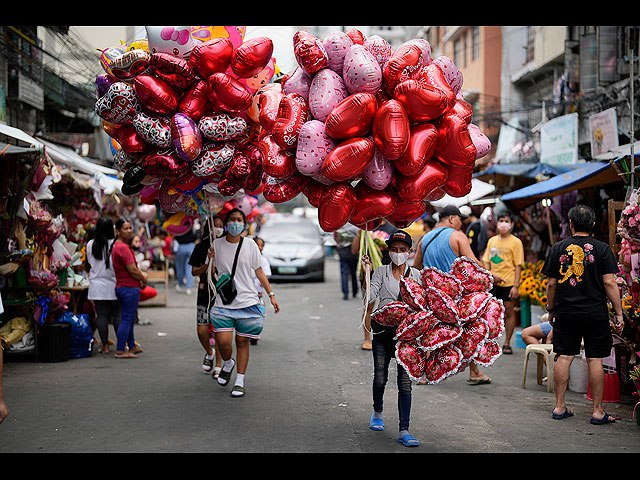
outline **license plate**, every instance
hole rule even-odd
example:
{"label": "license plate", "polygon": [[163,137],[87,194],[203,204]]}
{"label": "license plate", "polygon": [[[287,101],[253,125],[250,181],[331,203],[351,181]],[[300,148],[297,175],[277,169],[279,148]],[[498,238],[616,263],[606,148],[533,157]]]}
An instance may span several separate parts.
{"label": "license plate", "polygon": [[283,274],[293,274],[297,273],[297,268],[295,267],[278,267],[278,273]]}

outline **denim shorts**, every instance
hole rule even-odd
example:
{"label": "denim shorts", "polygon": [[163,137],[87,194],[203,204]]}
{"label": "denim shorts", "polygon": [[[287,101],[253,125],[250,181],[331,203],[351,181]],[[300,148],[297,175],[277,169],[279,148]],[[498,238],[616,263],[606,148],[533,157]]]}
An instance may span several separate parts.
{"label": "denim shorts", "polygon": [[258,340],[263,329],[265,310],[264,306],[257,304],[248,307],[237,309],[233,309],[215,306],[211,308],[210,313],[211,322],[215,333],[236,330],[236,335]]}

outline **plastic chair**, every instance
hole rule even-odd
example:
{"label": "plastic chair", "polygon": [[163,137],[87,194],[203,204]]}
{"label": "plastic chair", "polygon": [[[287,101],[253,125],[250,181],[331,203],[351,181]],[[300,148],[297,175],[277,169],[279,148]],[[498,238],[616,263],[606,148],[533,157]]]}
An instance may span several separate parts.
{"label": "plastic chair", "polygon": [[526,378],[529,356],[531,353],[535,353],[537,357],[537,384],[541,386],[543,379],[543,367],[546,363],[547,377],[547,392],[554,392],[553,360],[554,356],[552,344],[531,344],[526,347],[523,371],[522,384],[522,388],[526,389]]}

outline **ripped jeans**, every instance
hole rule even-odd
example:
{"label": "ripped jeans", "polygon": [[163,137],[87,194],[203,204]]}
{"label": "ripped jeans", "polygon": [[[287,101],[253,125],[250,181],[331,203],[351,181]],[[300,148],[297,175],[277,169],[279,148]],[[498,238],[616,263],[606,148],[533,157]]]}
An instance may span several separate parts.
{"label": "ripped jeans", "polygon": [[[392,339],[395,333],[395,328],[393,333],[387,332],[374,333],[372,341],[372,348],[374,364],[373,395],[373,405],[374,411],[379,413],[383,411],[383,399],[385,388],[388,378],[390,360],[395,357],[395,351],[396,341]],[[411,380],[405,370],[401,365],[397,364],[398,409],[399,419],[399,430],[408,430],[409,426],[411,405],[411,395],[412,387]]]}

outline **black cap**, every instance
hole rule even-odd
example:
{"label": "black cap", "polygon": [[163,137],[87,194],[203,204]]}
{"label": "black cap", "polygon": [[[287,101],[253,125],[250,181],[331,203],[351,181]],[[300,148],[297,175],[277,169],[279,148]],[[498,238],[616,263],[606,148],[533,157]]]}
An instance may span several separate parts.
{"label": "black cap", "polygon": [[468,216],[461,213],[458,207],[451,205],[443,207],[438,213],[439,213],[439,219],[453,215],[457,215],[458,216],[462,218],[460,219],[466,219]]}
{"label": "black cap", "polygon": [[411,248],[413,245],[413,241],[411,236],[406,232],[402,230],[397,230],[388,238],[386,242],[387,248],[394,242],[402,242],[406,244]]}

